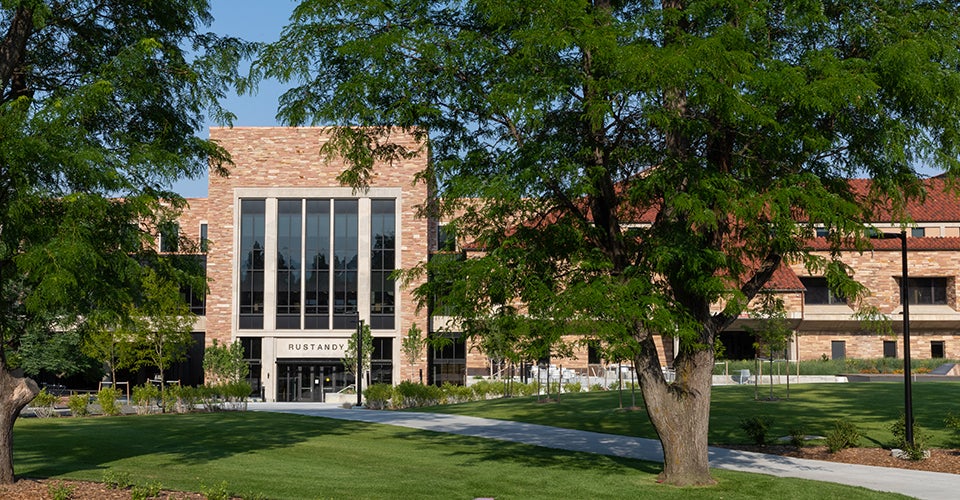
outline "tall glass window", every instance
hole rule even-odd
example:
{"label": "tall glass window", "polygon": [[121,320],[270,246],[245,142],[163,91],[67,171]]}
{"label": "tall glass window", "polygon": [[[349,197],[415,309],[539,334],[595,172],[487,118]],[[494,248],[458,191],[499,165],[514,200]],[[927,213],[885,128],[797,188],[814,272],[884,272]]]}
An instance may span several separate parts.
{"label": "tall glass window", "polygon": [[208,223],[200,223],[200,251],[204,253],[208,251],[209,246],[208,231]]}
{"label": "tall glass window", "polygon": [[302,265],[301,253],[302,249],[302,200],[278,200],[277,227],[277,295],[276,328],[281,329],[300,329],[301,299],[300,301],[301,284],[300,280]]}
{"label": "tall glass window", "polygon": [[246,379],[251,386],[251,395],[256,396],[263,397],[263,388],[261,378],[262,354],[262,339],[258,337],[254,338],[248,337],[241,337],[240,339],[243,349],[243,357],[249,368]]}
{"label": "tall glass window", "polygon": [[239,293],[240,297],[239,328],[244,329],[263,329],[264,292],[264,258],[265,226],[265,200],[240,200],[240,276]]}
{"label": "tall glass window", "polygon": [[330,200],[306,200],[305,236],[305,325],[305,329],[329,329],[330,303]]}
{"label": "tall glass window", "polygon": [[373,337],[373,351],[371,355],[370,383],[375,384],[379,383],[386,384],[392,384],[392,364],[393,354],[392,350],[393,344],[393,339]]}
{"label": "tall glass window", "polygon": [[358,266],[358,200],[335,200],[334,204],[333,279],[333,328],[351,328],[355,326],[357,314],[358,278],[357,272]]}
{"label": "tall glass window", "polygon": [[395,268],[395,202],[391,200],[371,200],[371,282],[370,286],[371,300],[370,323],[372,329],[394,329],[395,282],[389,277]]}

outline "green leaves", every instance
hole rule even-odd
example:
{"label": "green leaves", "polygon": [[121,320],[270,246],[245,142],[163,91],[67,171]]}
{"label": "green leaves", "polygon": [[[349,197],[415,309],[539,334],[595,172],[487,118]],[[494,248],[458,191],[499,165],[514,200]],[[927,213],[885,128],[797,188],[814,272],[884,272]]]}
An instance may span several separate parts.
{"label": "green leaves", "polygon": [[[354,332],[349,339],[341,361],[348,372],[354,374],[355,377],[359,377],[364,374],[357,374],[359,356],[362,355],[362,370],[365,371],[369,370],[374,346],[372,333],[369,325],[363,325],[359,332]],[[361,349],[358,353],[358,345]]]}
{"label": "green leaves", "polygon": [[[201,270],[166,267],[152,245],[157,226],[175,217],[185,202],[169,188],[179,177],[199,175],[209,167],[220,174],[229,159],[224,149],[197,136],[206,112],[226,116],[217,102],[236,78],[236,63],[250,48],[241,41],[198,32],[211,21],[206,3],[189,0],[165,2],[99,1],[73,2],[5,2],[0,5],[0,31],[7,34],[15,17],[29,15],[32,28],[18,33],[24,43],[22,50],[11,36],[0,41],[1,67],[10,69],[9,78],[0,79],[0,283],[6,288],[16,282],[20,292],[3,296],[0,315],[8,319],[15,311],[58,332],[74,326],[86,336],[83,320],[113,328],[131,326],[120,319],[128,314],[173,314],[182,283],[203,288]],[[4,320],[0,337],[8,342],[3,351],[16,347],[20,331]],[[149,273],[142,269],[147,263],[154,266]]]}
{"label": "green leaves", "polygon": [[229,344],[219,344],[217,339],[213,339],[212,344],[204,349],[203,370],[211,378],[205,383],[213,385],[236,383],[245,380],[249,370],[249,366],[245,360],[243,347],[239,339]]}
{"label": "green leaves", "polygon": [[[339,128],[328,148],[352,164],[340,181],[362,187],[379,155],[376,140],[389,124],[428,135],[432,167],[423,177],[438,187],[437,216],[448,216],[478,256],[465,260],[436,259],[419,271],[436,276],[419,295],[424,304],[436,296],[477,332],[492,332],[491,318],[527,317],[558,324],[594,318],[603,332],[676,334],[703,348],[741,313],[780,262],[839,269],[838,251],[845,245],[864,247],[864,225],[878,205],[903,222],[905,201],[922,193],[918,167],[958,172],[960,107],[959,24],[949,2],[791,2],[779,3],[692,1],[664,5],[646,2],[400,2],[307,0],[302,2],[279,41],[265,46],[250,78],[277,77],[295,85],[282,99],[280,115],[289,122],[372,128]],[[827,229],[832,254],[812,257],[807,241],[815,227]],[[873,178],[869,193],[855,190],[849,179],[863,175]],[[862,293],[845,277],[836,283],[853,297]]]}

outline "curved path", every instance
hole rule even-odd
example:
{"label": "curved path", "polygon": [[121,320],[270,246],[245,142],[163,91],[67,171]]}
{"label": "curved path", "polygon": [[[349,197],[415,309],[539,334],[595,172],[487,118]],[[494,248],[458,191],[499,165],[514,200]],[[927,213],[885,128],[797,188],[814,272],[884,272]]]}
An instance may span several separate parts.
{"label": "curved path", "polygon": [[[255,411],[271,411],[367,422],[521,443],[551,448],[662,462],[663,458],[661,445],[657,440],[566,429],[541,425],[466,416],[442,414],[344,409],[336,405],[319,403],[251,403],[248,408]],[[709,452],[711,467],[721,469],[831,482],[868,488],[873,490],[900,493],[917,498],[935,500],[957,498],[960,493],[960,475],[820,461],[710,447]]]}

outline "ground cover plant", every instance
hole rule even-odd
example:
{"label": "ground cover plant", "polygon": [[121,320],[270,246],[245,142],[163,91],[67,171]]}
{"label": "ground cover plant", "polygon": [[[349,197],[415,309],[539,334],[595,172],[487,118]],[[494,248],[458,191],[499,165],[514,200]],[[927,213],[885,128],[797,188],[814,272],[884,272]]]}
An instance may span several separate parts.
{"label": "ground cover plant", "polygon": [[[753,385],[713,387],[709,439],[710,444],[753,444],[752,438],[744,432],[741,424],[744,419],[768,415],[772,417],[767,435],[773,439],[783,436],[790,436],[793,429],[802,428],[809,434],[826,436],[837,419],[843,419],[855,425],[864,434],[859,446],[874,447],[892,447],[897,441],[890,428],[903,409],[903,384],[879,382],[852,384],[805,384],[791,385],[790,398],[771,401],[754,399]],[[561,402],[545,404],[531,397],[482,401],[417,409],[423,411],[471,415],[633,436],[655,438],[655,433],[646,416],[637,414],[645,411],[638,397],[638,410],[630,411],[619,410],[616,390],[565,395]],[[935,448],[955,448],[960,446],[960,436],[948,426],[945,420],[949,414],[960,412],[960,384],[948,382],[924,382],[913,384],[913,405],[916,418],[930,426],[923,428],[929,439],[926,444]]]}
{"label": "ground cover plant", "polygon": [[658,497],[667,499],[762,498],[776,490],[778,498],[817,499],[824,497],[905,498],[841,485],[714,470],[719,485],[710,489],[680,489],[655,483],[661,464],[562,451],[482,439],[355,422],[282,414],[246,412],[238,413],[133,416],[80,419],[20,419],[15,426],[17,475],[30,477],[103,481],[142,489],[162,487],[181,491],[223,490],[247,498],[584,498]]}

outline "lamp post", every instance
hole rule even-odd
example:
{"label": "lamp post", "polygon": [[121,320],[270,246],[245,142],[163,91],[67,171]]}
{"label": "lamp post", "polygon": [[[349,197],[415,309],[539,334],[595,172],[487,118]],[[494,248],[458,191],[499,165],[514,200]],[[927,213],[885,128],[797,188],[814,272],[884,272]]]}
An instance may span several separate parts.
{"label": "lamp post", "polygon": [[357,365],[356,390],[357,394],[357,402],[356,406],[362,406],[362,394],[363,362],[363,328],[364,320],[359,319],[357,325],[357,339],[356,343]]}
{"label": "lamp post", "polygon": [[902,229],[900,234],[902,269],[901,292],[903,323],[904,349],[904,374],[905,408],[904,412],[905,426],[905,439],[908,445],[914,446],[913,425],[912,391],[909,316],[909,295],[907,249],[907,237],[906,230]]}

